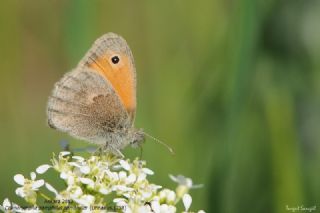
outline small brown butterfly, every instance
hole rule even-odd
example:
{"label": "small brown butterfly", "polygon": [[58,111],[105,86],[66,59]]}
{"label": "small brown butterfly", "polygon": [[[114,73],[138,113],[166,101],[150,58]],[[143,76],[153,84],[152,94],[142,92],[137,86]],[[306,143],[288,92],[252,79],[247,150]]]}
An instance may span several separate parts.
{"label": "small brown butterfly", "polygon": [[134,146],[140,145],[144,140],[146,134],[140,129],[134,128],[134,121],[136,109],[136,72],[132,53],[126,41],[120,36],[113,33],[107,33],[95,41],[93,45],[75,69],[65,74],[60,81],[55,84],[52,94],[49,98],[47,110],[48,123],[50,127],[68,133],[74,137],[88,141],[101,146],[106,150],[118,155],[122,155],[120,150],[130,144]]}

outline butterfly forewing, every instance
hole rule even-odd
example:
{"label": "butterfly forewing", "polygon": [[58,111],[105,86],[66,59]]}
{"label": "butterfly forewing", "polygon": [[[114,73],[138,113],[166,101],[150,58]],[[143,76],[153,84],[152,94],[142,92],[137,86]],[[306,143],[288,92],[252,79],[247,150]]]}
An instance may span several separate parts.
{"label": "butterfly forewing", "polygon": [[[77,67],[90,67],[95,71],[101,74],[102,77],[108,80],[117,94],[124,107],[130,116],[131,119],[134,120],[136,108],[136,72],[133,58],[132,53],[126,41],[120,36],[113,33],[107,33],[96,40],[93,45],[86,54]],[[111,60],[115,56],[119,58],[115,65]]]}
{"label": "butterfly forewing", "polygon": [[52,127],[68,133],[73,136],[99,144],[104,143],[109,136],[113,133],[132,126],[131,120],[127,112],[123,106],[118,96],[109,82],[98,73],[88,68],[79,68],[66,74],[60,81],[56,83],[52,94],[49,98],[47,110],[48,118],[48,124]]}

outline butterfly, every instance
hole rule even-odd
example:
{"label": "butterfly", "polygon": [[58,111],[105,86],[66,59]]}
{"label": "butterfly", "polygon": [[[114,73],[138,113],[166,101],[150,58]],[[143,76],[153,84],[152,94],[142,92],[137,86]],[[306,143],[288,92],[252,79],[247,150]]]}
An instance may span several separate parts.
{"label": "butterfly", "polygon": [[106,150],[118,155],[123,156],[120,150],[129,145],[136,147],[141,145],[145,139],[146,133],[141,129],[134,128],[134,122],[136,111],[136,71],[132,53],[126,41],[120,36],[114,33],[107,33],[96,40],[93,45],[74,69],[64,75],[54,86],[52,93],[49,97],[47,108],[47,120],[50,127],[67,133],[76,138],[84,140],[98,145]]}

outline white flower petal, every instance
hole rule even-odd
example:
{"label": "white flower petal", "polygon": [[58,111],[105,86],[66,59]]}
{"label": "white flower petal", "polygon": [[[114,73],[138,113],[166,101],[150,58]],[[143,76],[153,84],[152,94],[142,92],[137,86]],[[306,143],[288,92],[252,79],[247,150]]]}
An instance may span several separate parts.
{"label": "white flower petal", "polygon": [[57,190],[51,185],[49,183],[45,183],[45,186],[48,190],[52,192],[57,196],[58,194]]}
{"label": "white flower petal", "polygon": [[173,176],[174,175],[169,175],[170,179],[172,179],[175,183],[176,181],[179,185],[183,185],[190,189],[193,188],[199,188],[203,187],[203,184],[200,184],[194,185],[192,179],[181,175]]}
{"label": "white flower petal", "polygon": [[80,187],[76,187],[72,189],[70,193],[70,197],[74,199],[77,198],[79,198],[83,193]]}
{"label": "white flower petal", "polygon": [[144,205],[146,206],[140,206],[137,210],[137,212],[142,213],[149,213],[154,211],[151,211],[151,209],[149,205]]}
{"label": "white flower petal", "polygon": [[141,193],[143,198],[146,200],[150,198],[152,196],[152,192],[148,191],[142,191]]}
{"label": "white flower petal", "polygon": [[126,199],[122,198],[117,198],[113,199],[113,202],[116,203],[122,202],[126,202]]}
{"label": "white flower petal", "polygon": [[80,178],[80,181],[84,184],[93,184],[94,183],[93,180],[92,180],[88,178]]}
{"label": "white flower petal", "polygon": [[[182,175],[172,176],[174,175],[169,175],[169,176],[172,180],[180,185],[185,185],[189,184],[187,182],[188,180],[187,179],[191,180],[190,178],[186,178],[186,177]],[[192,181],[191,182],[192,184]]]}
{"label": "white flower petal", "polygon": [[116,198],[112,201],[117,204],[115,205],[118,206],[122,208],[123,208],[124,212],[125,213],[132,213],[131,209],[130,208],[127,203],[127,200],[126,200],[122,198]]}
{"label": "white flower petal", "polygon": [[159,194],[160,199],[162,200],[166,199],[166,194],[167,196],[166,190],[167,190],[169,189],[164,189],[160,191]]}
{"label": "white flower petal", "polygon": [[136,175],[132,173],[132,174],[129,175],[126,180],[126,184],[131,184],[135,182],[136,180]]}
{"label": "white flower petal", "polygon": [[155,173],[153,171],[148,168],[143,168],[142,170],[145,174],[149,175],[153,175]]}
{"label": "white flower petal", "polygon": [[78,164],[80,163],[74,162],[69,162],[68,164],[71,166],[79,168],[82,166]]}
{"label": "white flower petal", "polygon": [[185,211],[188,211],[191,205],[192,201],[192,197],[188,194],[184,194],[182,200],[183,200],[184,208],[185,206]]}
{"label": "white flower petal", "polygon": [[169,205],[168,208],[168,213],[175,213],[176,211],[176,207],[171,205]]}
{"label": "white flower petal", "polygon": [[115,165],[111,167],[115,170],[119,170],[123,168],[121,165]]}
{"label": "white flower petal", "polygon": [[60,178],[66,180],[68,177],[67,173],[63,172],[60,173]]}
{"label": "white flower petal", "polygon": [[67,179],[67,184],[69,185],[73,185],[75,181],[75,177],[71,175],[69,175]]}
{"label": "white flower petal", "polygon": [[160,206],[159,201],[152,201],[151,204],[152,208],[155,213],[160,213]]}
{"label": "white flower petal", "polygon": [[85,200],[77,198],[72,199],[77,203],[85,207],[88,207],[89,206],[87,202]]}
{"label": "white flower petal", "polygon": [[42,179],[40,180],[34,181],[32,184],[32,188],[33,190],[37,190],[39,188],[44,185],[44,180]]}
{"label": "white flower petal", "polygon": [[91,195],[85,195],[81,198],[84,199],[89,203],[91,204],[94,203],[95,197]]}
{"label": "white flower petal", "polygon": [[120,160],[119,162],[122,167],[123,169],[124,167],[124,169],[129,171],[131,168],[130,164],[126,161],[124,160]]}
{"label": "white flower petal", "polygon": [[127,187],[123,185],[115,185],[112,187],[113,191],[122,191],[123,192],[132,191],[135,189]]}
{"label": "white flower petal", "polygon": [[152,190],[156,191],[157,190],[162,188],[162,186],[153,184],[150,184]]}
{"label": "white flower petal", "polygon": [[86,178],[80,178],[80,180],[82,183],[87,185],[91,187],[92,189],[94,186],[94,181],[92,179]]}
{"label": "white flower petal", "polygon": [[119,174],[119,179],[125,179],[127,177],[127,173],[123,171],[120,171]]}
{"label": "white flower petal", "polygon": [[59,153],[59,156],[62,157],[72,154],[68,151],[63,151]]}
{"label": "white flower petal", "polygon": [[84,160],[84,158],[80,156],[72,156],[72,158],[78,160],[79,162],[83,162]]}
{"label": "white flower petal", "polygon": [[179,183],[179,181],[177,177],[171,174],[169,174],[170,179],[175,182],[178,183]]}
{"label": "white flower petal", "polygon": [[174,191],[170,190],[167,195],[167,201],[170,202],[174,202],[176,198],[176,195]]}
{"label": "white flower petal", "polygon": [[204,187],[204,184],[195,184],[197,185],[193,185],[189,188],[196,189]]}
{"label": "white flower petal", "polygon": [[36,173],[35,172],[31,172],[30,174],[31,180],[35,180],[36,178]]}
{"label": "white flower petal", "polygon": [[16,174],[14,177],[14,181],[18,184],[20,185],[24,185],[25,180],[24,176],[20,174]]}
{"label": "white flower petal", "polygon": [[23,187],[20,187],[16,189],[15,192],[18,196],[22,197],[22,198],[26,196],[25,192],[24,191]]}
{"label": "white flower petal", "polygon": [[160,207],[160,212],[163,213],[167,213],[168,211],[168,205],[166,204],[162,204]]}
{"label": "white flower petal", "polygon": [[9,209],[7,208],[11,207],[11,203],[7,197],[3,202],[3,205],[4,209]]}
{"label": "white flower petal", "polygon": [[122,205],[125,210],[124,209],[124,213],[132,213],[133,212],[129,206],[124,206]]}
{"label": "white flower petal", "polygon": [[88,174],[90,171],[90,167],[88,166],[82,166],[81,168],[80,166],[80,171],[84,174]]}
{"label": "white flower petal", "polygon": [[138,182],[142,181],[146,179],[146,174],[145,173],[141,173],[138,175],[137,182]]}
{"label": "white flower petal", "polygon": [[[23,212],[24,213],[23,210],[21,210],[23,208],[18,205],[16,203],[13,202],[11,202],[12,205],[11,205],[11,207],[13,210],[16,210],[17,212]],[[20,210],[20,211],[19,211]]]}
{"label": "white flower petal", "polygon": [[122,195],[127,198],[129,199],[133,199],[134,195],[131,194],[133,193],[125,192],[127,193],[123,193]]}
{"label": "white flower petal", "polygon": [[110,193],[111,191],[109,189],[102,187],[104,188],[100,188],[99,191],[100,193],[106,195]]}
{"label": "white flower petal", "polygon": [[90,195],[85,195],[81,196],[81,198],[78,198],[74,199],[77,203],[82,205],[88,207],[93,203],[95,199],[94,196]]}
{"label": "white flower petal", "polygon": [[47,164],[43,164],[45,165],[40,165],[36,170],[37,173],[40,174],[44,174],[48,169],[52,167],[53,166],[51,166]]}
{"label": "white flower petal", "polygon": [[109,178],[113,180],[114,181],[120,180],[119,179],[119,177],[117,173],[115,172],[111,172],[110,170],[106,170],[105,172]]}
{"label": "white flower petal", "polygon": [[205,213],[205,211],[204,210],[200,210],[196,213]]}
{"label": "white flower petal", "polygon": [[185,185],[189,188],[191,188],[193,185],[192,179],[190,178],[186,178],[185,183]]}

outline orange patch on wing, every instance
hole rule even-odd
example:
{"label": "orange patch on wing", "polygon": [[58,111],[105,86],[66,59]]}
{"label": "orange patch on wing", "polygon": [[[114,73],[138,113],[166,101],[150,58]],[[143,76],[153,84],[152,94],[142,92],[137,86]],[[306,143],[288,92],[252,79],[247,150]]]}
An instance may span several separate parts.
{"label": "orange patch on wing", "polygon": [[101,57],[95,60],[93,63],[89,64],[89,67],[97,71],[111,83],[115,91],[119,96],[123,104],[132,118],[134,112],[136,108],[136,96],[135,85],[134,74],[132,68],[129,63],[129,59],[123,55],[121,58],[121,66],[117,67],[116,65],[113,66],[108,63],[108,59],[105,57]]}

